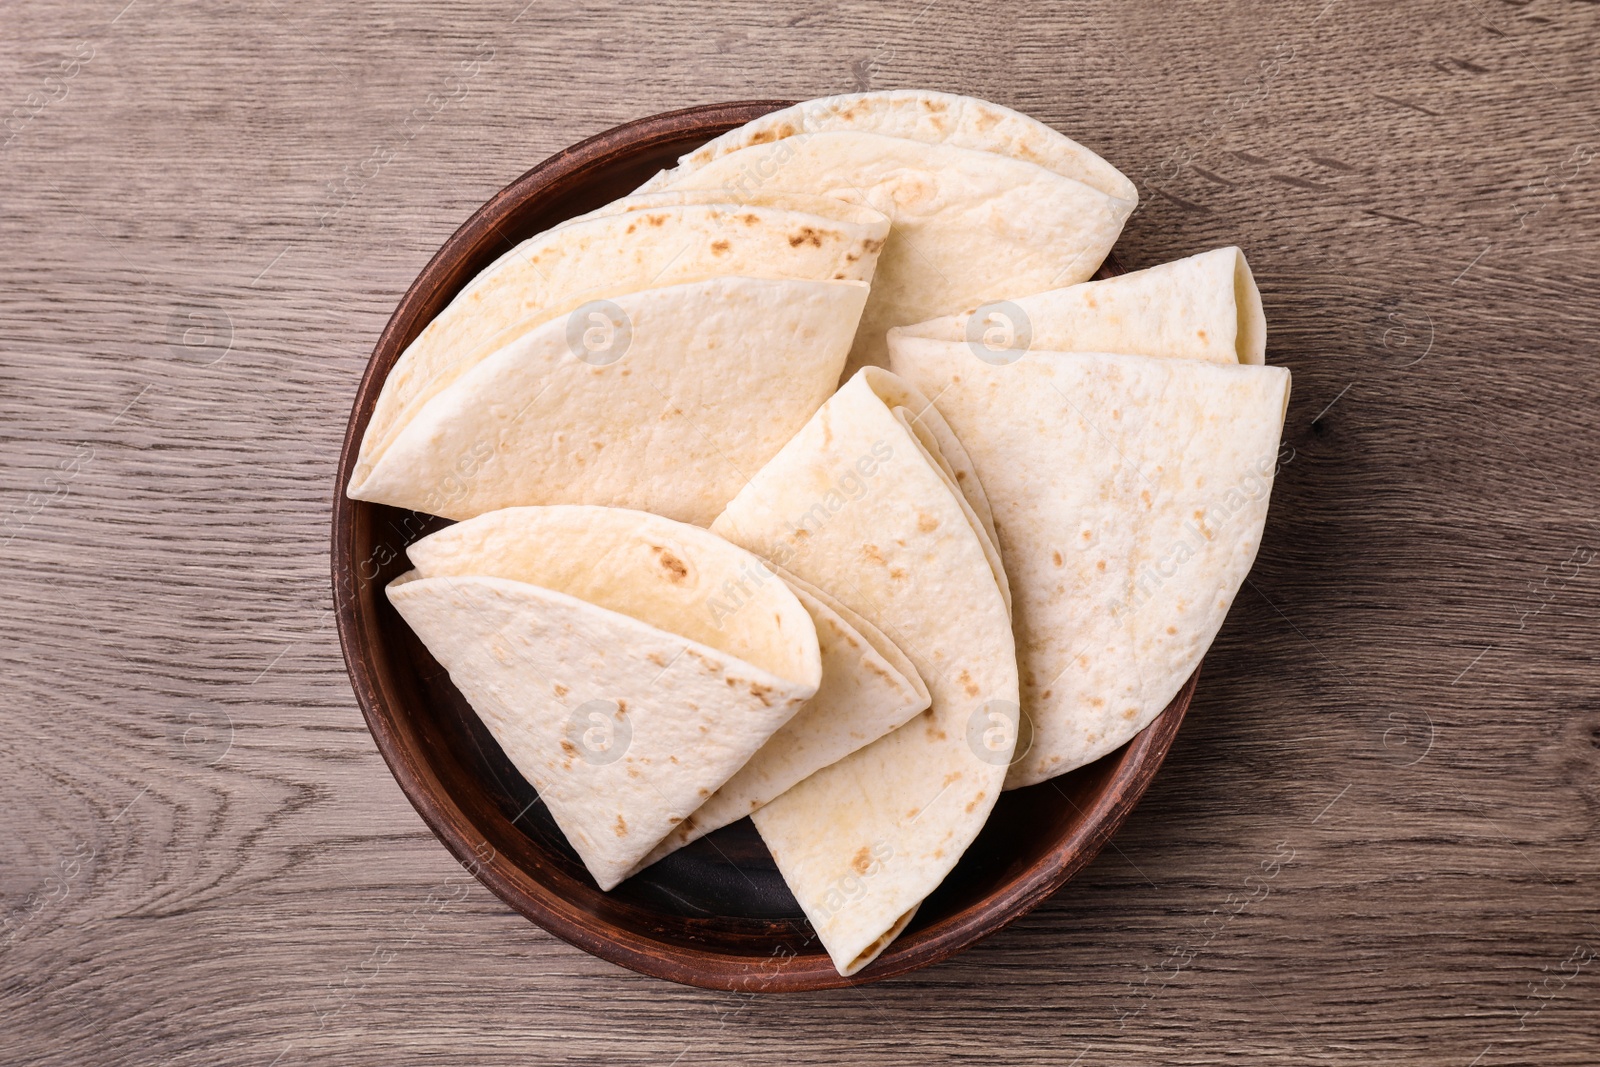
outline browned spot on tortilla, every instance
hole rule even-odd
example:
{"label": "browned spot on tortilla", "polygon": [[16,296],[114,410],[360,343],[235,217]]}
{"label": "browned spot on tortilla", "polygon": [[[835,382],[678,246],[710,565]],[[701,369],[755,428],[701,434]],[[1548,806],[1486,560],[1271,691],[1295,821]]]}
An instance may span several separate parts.
{"label": "browned spot on tortilla", "polygon": [[986,791],[981,791],[966,805],[965,810],[969,814],[974,811],[976,807],[986,796]]}
{"label": "browned spot on tortilla", "polygon": [[561,749],[569,756],[576,756],[578,753],[578,749],[569,739],[563,738],[560,743]]}
{"label": "browned spot on tortilla", "polygon": [[668,664],[666,659],[660,652],[651,652],[647,654],[647,659],[659,667],[664,667]]}
{"label": "browned spot on tortilla", "polygon": [[764,129],[756,132],[749,137],[748,145],[752,146],[770,142],[776,140],[779,136],[777,131],[773,129]]}
{"label": "browned spot on tortilla", "polygon": [[758,224],[760,220],[759,216],[754,213],[747,213],[739,217],[740,221],[744,222],[747,226],[753,226]]}
{"label": "browned spot on tortilla", "polygon": [[553,685],[554,694],[559,698],[564,697],[570,691],[568,687],[558,683]]}
{"label": "browned spot on tortilla", "polygon": [[890,579],[901,580],[907,576],[907,572],[901,568],[892,568],[889,573]]}
{"label": "browned spot on tortilla", "polygon": [[923,108],[932,113],[942,113],[948,110],[948,105],[946,101],[923,98],[921,102]]}
{"label": "browned spot on tortilla", "polygon": [[969,696],[977,696],[981,692],[980,688],[974,681],[967,670],[962,670],[958,677],[964,688]]}
{"label": "browned spot on tortilla", "polygon": [[642,772],[636,767],[630,765],[627,769],[627,773],[630,778],[636,778],[640,776]]}
{"label": "browned spot on tortilla", "polygon": [[937,518],[919,510],[917,522],[918,529],[924,532],[932,532],[938,528],[939,522]]}
{"label": "browned spot on tortilla", "polygon": [[880,238],[878,239],[869,239],[863,243],[863,248],[866,254],[874,254],[880,252],[884,245],[884,239]]}
{"label": "browned spot on tortilla", "polygon": [[625,232],[628,234],[631,234],[635,232],[637,228],[637,223],[630,223],[630,224]]}
{"label": "browned spot on tortilla", "polygon": [[1151,502],[1151,497],[1148,490],[1141,491],[1141,500],[1148,506]]}
{"label": "browned spot on tortilla", "polygon": [[668,216],[664,215],[650,215],[646,217],[646,221],[653,227],[659,227],[665,224]]}
{"label": "browned spot on tortilla", "polygon": [[624,818],[620,813],[617,817],[616,825],[614,829],[615,834],[620,837],[627,835],[628,829]]}
{"label": "browned spot on tortilla", "polygon": [[1121,714],[1124,719],[1131,719],[1135,717],[1137,710],[1136,708],[1130,707]]}
{"label": "browned spot on tortilla", "polygon": [[1198,339],[1203,342],[1207,340],[1208,337],[1206,329],[1201,328],[1196,331]]}
{"label": "browned spot on tortilla", "polygon": [[789,236],[789,242],[792,248],[808,243],[815,247],[820,248],[822,244],[821,232],[811,226],[805,226],[795,233]]}
{"label": "browned spot on tortilla", "polygon": [[1193,517],[1197,520],[1203,520],[1205,513],[1203,509],[1193,511]]}
{"label": "browned spot on tortilla", "polygon": [[963,776],[963,772],[957,771],[946,775],[943,785],[948,786],[959,779]]}
{"label": "browned spot on tortilla", "polygon": [[750,694],[760,700],[763,706],[771,706],[768,696],[772,691],[772,687],[761,685],[752,681],[749,685],[749,690]]}
{"label": "browned spot on tortilla", "polygon": [[710,247],[714,255],[721,255],[727,253],[731,247],[731,243],[726,240],[720,240],[713,242]]}
{"label": "browned spot on tortilla", "polygon": [[931,705],[920,714],[925,717],[932,719],[935,715],[935,710]]}
{"label": "browned spot on tortilla", "polygon": [[787,138],[795,135],[797,131],[795,126],[788,122],[784,122],[777,127],[777,136],[780,138]]}
{"label": "browned spot on tortilla", "polygon": [[1051,696],[1053,691],[1048,689],[1046,689],[1041,695],[1041,699],[1048,700]]}
{"label": "browned spot on tortilla", "polygon": [[1055,566],[1059,567],[1063,566],[1064,561],[1060,551],[1053,551],[1052,556],[1053,562]]}
{"label": "browned spot on tortilla", "polygon": [[886,563],[886,562],[878,546],[869,543],[863,545],[861,551],[863,556],[870,561],[881,565]]}
{"label": "browned spot on tortilla", "polygon": [[1177,631],[1176,627],[1172,626],[1168,626],[1166,632],[1170,635],[1176,635]]}
{"label": "browned spot on tortilla", "polygon": [[688,569],[685,563],[664,547],[652,545],[652,550],[657,554],[658,560],[662,566],[668,573],[669,580],[675,584],[683,582],[688,577]]}
{"label": "browned spot on tortilla", "polygon": [[627,711],[627,706],[625,700],[618,699],[616,702],[617,708],[615,713],[615,717],[620,719],[626,715]]}
{"label": "browned spot on tortilla", "polygon": [[944,730],[929,726],[926,731],[926,735],[930,740],[943,741],[949,739],[947,734]]}
{"label": "browned spot on tortilla", "polygon": [[1106,560],[1101,560],[1097,562],[1097,570],[1104,571],[1106,568]]}
{"label": "browned spot on tortilla", "polygon": [[1103,707],[1105,702],[1103,698],[1095,697],[1090,702],[1092,707]]}
{"label": "browned spot on tortilla", "polygon": [[863,846],[851,860],[851,868],[859,875],[865,875],[872,864],[871,852],[869,846]]}
{"label": "browned spot on tortilla", "polygon": [[853,252],[847,252],[845,257],[848,262],[857,262],[860,258],[860,254]]}
{"label": "browned spot on tortilla", "polygon": [[701,787],[698,791],[698,795],[703,797],[711,795],[709,789]]}

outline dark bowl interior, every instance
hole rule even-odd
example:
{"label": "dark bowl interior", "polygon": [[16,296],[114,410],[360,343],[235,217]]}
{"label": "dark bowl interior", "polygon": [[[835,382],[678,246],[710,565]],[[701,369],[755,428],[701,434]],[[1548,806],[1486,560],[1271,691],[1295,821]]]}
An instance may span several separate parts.
{"label": "dark bowl interior", "polygon": [[553,156],[498,194],[452,236],[407,291],[379,340],[358,392],[345,439],[334,503],[332,566],[339,631],[353,686],[376,743],[407,796],[443,843],[490,889],[529,919],[576,946],[643,973],[709,988],[760,991],[809,990],[870,982],[938,961],[1028,912],[1092,859],[1142,794],[1170,746],[1195,686],[1195,677],[1149,728],[1122,749],[1085,768],[1040,785],[1003,794],[984,830],[943,885],[923,904],[910,928],[873,964],[849,979],[838,976],[748,819],[677,852],[609,893],[600,892],[529,784],[515,770],[439,666],[388,603],[382,588],[406,569],[405,546],[446,523],[434,517],[347,499],[342,492],[383,381],[403,349],[460,289],[507,248],[553,225],[624,195],[689,149],[787,102],[764,101],[713,105],[659,115],[612,129]]}

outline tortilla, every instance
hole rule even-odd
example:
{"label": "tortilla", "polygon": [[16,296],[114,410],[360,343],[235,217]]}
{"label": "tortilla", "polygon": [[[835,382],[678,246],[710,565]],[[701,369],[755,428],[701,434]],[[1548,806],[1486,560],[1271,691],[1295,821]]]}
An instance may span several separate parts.
{"label": "tortilla", "polygon": [[968,452],[988,495],[1012,587],[1023,708],[1031,723],[1032,747],[1014,764],[1006,787],[1031,785],[1095,760],[1125,743],[1166,706],[1197,667],[1254,560],[1266,516],[1291,378],[1286,368],[1120,354],[1028,352],[1007,365],[978,358],[967,344],[901,336],[894,347],[894,369],[930,394]]}
{"label": "tortilla", "polygon": [[977,98],[924,90],[889,91],[838,95],[811,100],[767,114],[716,138],[680,159],[677,168],[662,172],[640,188],[640,192],[666,187],[715,159],[752,145],[820,132],[850,130],[995,153],[1030,162],[1124,200],[1137,201],[1137,190],[1130,180],[1097,154],[1029,116]]}
{"label": "tortilla", "polygon": [[587,303],[647,288],[729,275],[777,279],[870,281],[887,230],[888,220],[857,206],[832,206],[820,198],[805,199],[806,211],[783,205],[803,202],[793,196],[769,196],[734,205],[725,198],[676,195],[627,198],[522,242],[481,273],[407,347],[387,377],[364,436],[349,490],[361,500],[364,484],[381,455],[422,406],[477,363],[542,323],[564,316]]}
{"label": "tortilla", "polygon": [[1135,204],[1035,164],[991,152],[854,131],[829,131],[751,145],[715,158],[671,180],[673,189],[721,189],[730,199],[778,188],[825,195],[877,208],[894,223],[880,257],[847,371],[885,362],[887,329],[957,312],[988,300],[1081,282],[1093,275],[1114,243]]}
{"label": "tortilla", "polygon": [[[547,322],[472,367],[423,406],[391,441],[353,496],[458,519],[509,506],[572,503],[638,508],[699,525],[707,525],[753,473],[787,441],[834,390],[868,290],[860,281],[808,281],[721,277],[625,294],[592,313],[593,327],[577,316]],[[576,356],[591,330],[603,341],[593,358]]]}
{"label": "tortilla", "polygon": [[760,561],[704,530],[641,512],[580,506],[507,509],[447,528],[407,549],[415,568],[387,587],[390,600],[456,684],[519,771],[529,780],[603,891],[614,887],[658,841],[743,765],[817,690],[822,662],[811,617],[787,586],[773,581],[751,591],[749,608],[718,627],[706,605],[709,598]]}
{"label": "tortilla", "polygon": [[891,330],[887,339],[891,354],[902,337],[969,342],[976,353],[992,362],[1008,362],[1022,351],[1082,351],[1180,357],[1226,363],[1265,364],[1266,325],[1260,295],[1242,250],[1228,246],[1121,276],[1018,297],[954,315]]}
{"label": "tortilla", "polygon": [[1018,694],[1015,653],[1006,604],[975,513],[913,429],[927,400],[880,368],[867,368],[850,379],[732,501],[711,529],[823,589],[887,634],[910,659],[929,690],[932,706],[893,732],[813,774],[751,816],[785,878],[841,974],[853,974],[882,951],[926,895],[936,888],[980,830],[1002,785],[1016,735]]}
{"label": "tortilla", "polygon": [[[640,865],[641,869],[700,837],[751,814],[811,774],[890,732],[929,706],[931,697],[912,663],[881,631],[820,589],[773,567],[748,575],[749,583],[786,582],[807,610],[815,624],[822,663],[822,679],[817,693],[731,779],[669,834]],[[743,581],[710,603],[716,616],[731,620],[750,606]]]}

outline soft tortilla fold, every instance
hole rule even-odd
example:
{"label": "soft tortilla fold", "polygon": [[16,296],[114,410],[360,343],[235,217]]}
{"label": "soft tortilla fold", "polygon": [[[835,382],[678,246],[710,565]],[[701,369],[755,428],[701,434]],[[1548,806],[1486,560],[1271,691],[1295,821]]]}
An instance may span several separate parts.
{"label": "soft tortilla fold", "polygon": [[841,129],[752,144],[670,179],[673,189],[721,189],[730,199],[778,188],[820,194],[872,207],[891,217],[893,226],[881,253],[847,371],[885,362],[885,333],[889,328],[961,311],[988,300],[1076,283],[1091,278],[1113,245],[1135,203],[1030,162],[991,152]]}
{"label": "soft tortilla fold", "polygon": [[719,277],[619,295],[595,317],[601,331],[620,323],[606,338],[620,353],[589,362],[574,355],[574,325],[565,318],[547,322],[480,362],[425,404],[393,439],[354,496],[460,520],[508,506],[575,503],[635,508],[706,526],[748,478],[787,441],[834,390],[867,292],[864,282]]}
{"label": "soft tortilla fold", "polygon": [[1002,786],[1018,720],[1016,659],[997,556],[990,554],[984,527],[920,427],[929,402],[885,370],[869,367],[851,378],[731,502],[712,529],[823,589],[884,632],[909,658],[928,688],[932,706],[891,733],[811,775],[751,816],[784,876],[841,974],[852,974],[871,961],[900,931],[922,899],[939,885],[980,830]]}
{"label": "soft tortilla fold", "polygon": [[676,825],[736,772],[818,689],[822,667],[814,624],[803,605],[781,581],[752,590],[748,610],[719,626],[706,602],[761,561],[700,528],[641,512],[582,506],[507,509],[447,528],[409,546],[415,568],[388,586],[389,599],[450,676],[520,772],[529,780],[601,888],[610,890]]}
{"label": "soft tortilla fold", "polygon": [[1226,363],[1264,364],[1266,327],[1260,294],[1241,249],[1225,247],[1116,277],[1016,297],[957,314],[891,330],[887,336],[891,355],[902,337],[967,342],[978,356],[992,362],[1008,362],[1024,350],[1164,355]]}
{"label": "soft tortilla fold", "polygon": [[628,197],[521,242],[484,270],[414,339],[388,374],[363,439],[349,489],[351,495],[364,500],[363,487],[385,449],[428,401],[485,358],[541,324],[570,314],[585,304],[648,288],[729,275],[774,279],[870,281],[889,223],[873,210],[823,199],[778,192],[730,203],[725,195],[673,193]]}
{"label": "soft tortilla fold", "polygon": [[1208,649],[1256,555],[1268,506],[1291,379],[1286,368],[1119,354],[1030,352],[1006,365],[978,358],[966,343],[901,337],[894,348],[894,369],[930,394],[971,457],[989,499],[1012,587],[1023,708],[1031,724],[1032,743],[1007,776],[1008,789],[1033,784],[1095,760],[1129,740],[1169,703]]}
{"label": "soft tortilla fold", "polygon": [[[875,626],[824,591],[775,567],[748,575],[749,582],[785,581],[803,604],[815,623],[822,664],[822,678],[817,693],[717,792],[673,829],[640,865],[641,869],[707,834],[751,814],[816,771],[885,735],[931,705],[929,692],[907,656]],[[742,582],[711,603],[719,618],[733,619],[750,605]]]}
{"label": "soft tortilla fold", "polygon": [[640,192],[666,187],[717,158],[753,145],[827,131],[857,131],[995,153],[1033,163],[1124,200],[1137,201],[1135,185],[1102,157],[1031,117],[981,99],[928,90],[894,90],[821,97],[773,112],[716,138],[681,158],[676,168],[662,172],[641,187]]}

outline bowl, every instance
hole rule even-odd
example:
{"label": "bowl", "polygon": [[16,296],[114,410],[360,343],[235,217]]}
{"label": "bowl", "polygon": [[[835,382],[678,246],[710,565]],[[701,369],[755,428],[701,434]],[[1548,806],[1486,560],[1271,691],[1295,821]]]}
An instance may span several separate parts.
{"label": "bowl", "polygon": [[1161,765],[1195,689],[1195,676],[1147,729],[1114,754],[1055,780],[1003,794],[982,832],[940,888],[923,903],[910,927],[871,965],[847,979],[836,972],[747,818],[679,851],[607,893],[600,891],[527,782],[517,773],[448,678],[383,596],[383,587],[407,568],[405,545],[448,523],[437,518],[346,498],[343,492],[384,379],[410,341],[475,275],[518,241],[625,194],[705,141],[789,102],[753,101],[694,107],[623,124],[558,153],[530,170],[484,205],[445,243],[406,292],[376,344],[355,400],[343,446],[333,506],[332,576],[339,633],[353,688],[378,748],[405,794],[434,833],[464,866],[508,905],[568,943],[643,974],[706,988],[758,992],[803,991],[870,983],[938,962],[1020,917],[1051,895],[1092,859],[1125,819]]}

